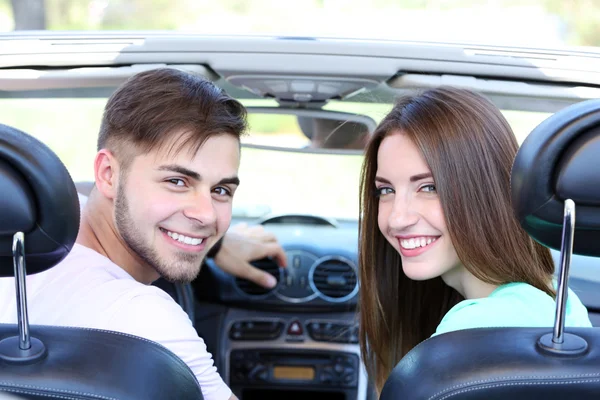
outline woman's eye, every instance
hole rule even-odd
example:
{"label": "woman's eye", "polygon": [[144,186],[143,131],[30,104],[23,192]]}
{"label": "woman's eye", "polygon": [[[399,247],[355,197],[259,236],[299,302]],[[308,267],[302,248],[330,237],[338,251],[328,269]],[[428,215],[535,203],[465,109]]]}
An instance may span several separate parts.
{"label": "woman's eye", "polygon": [[376,196],[379,197],[389,194],[393,193],[394,191],[392,188],[388,187],[382,187],[376,189]]}
{"label": "woman's eye", "polygon": [[420,190],[424,192],[430,193],[434,193],[436,192],[436,188],[434,184],[428,184],[423,186],[422,186]]}
{"label": "woman's eye", "polygon": [[169,179],[168,182],[176,186],[180,187],[184,187],[185,185],[185,181],[181,179],[175,178],[171,178],[173,179]]}

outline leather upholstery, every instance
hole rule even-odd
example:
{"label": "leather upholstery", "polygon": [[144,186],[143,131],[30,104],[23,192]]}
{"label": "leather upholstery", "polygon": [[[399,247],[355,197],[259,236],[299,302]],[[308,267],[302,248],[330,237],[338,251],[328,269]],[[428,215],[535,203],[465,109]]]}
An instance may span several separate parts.
{"label": "leather upholstery", "polygon": [[600,328],[574,328],[567,331],[578,335],[588,342],[588,351],[579,357],[556,356],[544,353],[536,344],[539,337],[552,330],[544,328],[481,328],[446,333],[426,340],[409,352],[394,369],[383,390],[380,399],[467,400],[481,399],[492,400],[523,400],[527,399],[564,400],[569,399],[588,400],[600,398]]}
{"label": "leather upholstery", "polygon": [[28,274],[35,274],[51,267],[64,258],[73,247],[79,227],[79,204],[75,187],[67,170],[58,157],[40,141],[14,128],[0,124],[0,186],[2,190],[0,196],[0,203],[2,214],[0,221],[0,277],[13,277],[12,249],[13,235],[19,230],[25,233],[25,249]]}
{"label": "leather upholstery", "polygon": [[[164,347],[156,343],[129,335],[114,332],[77,328],[42,326],[31,326],[32,335],[43,342],[47,350],[46,356],[43,360],[27,365],[12,365],[0,359],[0,392],[6,392],[27,398],[98,399],[139,400],[144,399],[203,399],[196,377],[184,362]],[[15,325],[0,324],[0,340],[15,335],[17,329]]]}
{"label": "leather upholstery", "polygon": [[560,250],[564,201],[569,198],[576,203],[576,228],[573,253],[590,256],[600,256],[600,156],[600,100],[590,100],[564,109],[548,118],[532,131],[522,145],[514,162],[512,173],[512,199],[516,214],[522,226],[534,239],[548,247]]}

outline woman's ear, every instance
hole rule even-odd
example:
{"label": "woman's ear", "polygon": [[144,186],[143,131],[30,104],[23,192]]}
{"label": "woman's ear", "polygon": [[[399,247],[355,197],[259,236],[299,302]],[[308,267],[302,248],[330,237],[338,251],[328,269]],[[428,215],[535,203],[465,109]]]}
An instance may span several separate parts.
{"label": "woman's ear", "polygon": [[97,154],[94,161],[95,185],[98,190],[103,196],[112,200],[116,197],[117,193],[119,173],[119,163],[112,153],[106,149],[102,149]]}

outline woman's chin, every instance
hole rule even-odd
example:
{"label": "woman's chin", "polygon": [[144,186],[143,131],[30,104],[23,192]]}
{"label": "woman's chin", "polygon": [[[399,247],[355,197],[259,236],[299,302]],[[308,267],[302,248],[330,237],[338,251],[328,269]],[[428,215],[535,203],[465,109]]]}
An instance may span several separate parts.
{"label": "woman's chin", "polygon": [[403,262],[403,272],[409,279],[417,281],[423,281],[435,278],[440,275],[428,270],[427,266],[416,264]]}

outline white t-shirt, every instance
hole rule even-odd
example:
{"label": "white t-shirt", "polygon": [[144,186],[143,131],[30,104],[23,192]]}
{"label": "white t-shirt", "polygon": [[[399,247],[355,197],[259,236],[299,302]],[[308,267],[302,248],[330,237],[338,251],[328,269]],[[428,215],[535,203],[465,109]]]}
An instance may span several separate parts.
{"label": "white t-shirt", "polygon": [[[46,271],[27,277],[27,290],[29,321],[31,325],[49,325],[94,328],[121,332],[143,337],[161,344],[181,358],[193,371],[199,381],[205,400],[230,399],[231,391],[219,375],[203,340],[199,337],[188,316],[170,296],[159,288],[137,282],[130,275],[107,258],[89,248],[76,244],[71,252],[61,263]],[[13,323],[17,322],[14,278],[0,278],[0,323]]]}

